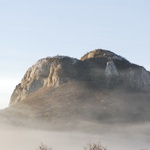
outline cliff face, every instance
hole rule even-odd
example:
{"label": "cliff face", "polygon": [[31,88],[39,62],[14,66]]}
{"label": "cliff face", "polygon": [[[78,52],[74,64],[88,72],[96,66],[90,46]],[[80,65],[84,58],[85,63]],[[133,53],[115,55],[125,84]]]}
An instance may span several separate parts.
{"label": "cliff face", "polygon": [[45,87],[56,87],[62,84],[72,81],[78,81],[83,82],[97,86],[100,88],[115,88],[116,86],[120,86],[124,88],[130,88],[135,90],[148,91],[150,90],[150,75],[148,71],[142,67],[131,63],[124,58],[112,52],[105,50],[100,49],[89,52],[85,55],[79,60],[73,58],[61,56],[52,57],[44,58],[38,61],[38,62],[28,69],[20,83],[16,87],[11,97],[10,106],[23,100],[29,95],[34,92]]}
{"label": "cliff face", "polygon": [[39,89],[45,87],[51,87],[58,86],[69,81],[74,79],[77,78],[77,71],[75,67],[75,64],[80,60],[70,58],[68,57],[56,56],[58,57],[49,58],[45,58],[40,60],[31,67],[28,69],[20,83],[17,85],[11,97],[10,105],[18,102],[22,100],[27,97],[30,93],[33,93]]}
{"label": "cliff face", "polygon": [[131,68],[130,67],[129,71],[127,75],[128,80],[129,79],[130,86],[133,88],[140,89],[138,90],[146,91],[150,90],[150,76],[148,71],[146,71],[146,69],[142,67],[139,67],[135,69]]}

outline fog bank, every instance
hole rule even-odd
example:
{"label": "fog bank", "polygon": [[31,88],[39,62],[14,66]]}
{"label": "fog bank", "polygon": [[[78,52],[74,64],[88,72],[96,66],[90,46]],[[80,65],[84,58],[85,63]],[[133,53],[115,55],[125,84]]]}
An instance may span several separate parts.
{"label": "fog bank", "polygon": [[1,134],[0,139],[0,149],[7,150],[36,150],[40,144],[41,142],[45,144],[50,147],[52,147],[56,150],[83,150],[83,146],[84,146],[88,143],[92,143],[94,142],[101,141],[102,145],[106,146],[107,150],[139,150],[143,148],[148,149],[150,146],[150,139],[149,124],[145,124],[147,125],[140,125],[124,127],[123,126],[117,127],[112,127],[112,130],[108,130],[108,132],[104,133],[98,131],[97,133],[83,133],[78,131],[62,132],[49,131],[45,130],[45,131],[33,129],[30,129],[18,127],[2,126],[1,124],[0,131]]}

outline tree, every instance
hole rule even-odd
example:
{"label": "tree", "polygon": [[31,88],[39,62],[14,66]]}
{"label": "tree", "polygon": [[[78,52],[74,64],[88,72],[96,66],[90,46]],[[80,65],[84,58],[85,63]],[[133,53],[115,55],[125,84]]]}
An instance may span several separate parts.
{"label": "tree", "polygon": [[42,143],[41,144],[37,150],[54,150],[50,147],[49,147],[46,145]]}
{"label": "tree", "polygon": [[92,143],[86,144],[88,145],[84,147],[84,150],[108,150],[103,146],[102,146],[100,142],[96,142],[98,143]]}

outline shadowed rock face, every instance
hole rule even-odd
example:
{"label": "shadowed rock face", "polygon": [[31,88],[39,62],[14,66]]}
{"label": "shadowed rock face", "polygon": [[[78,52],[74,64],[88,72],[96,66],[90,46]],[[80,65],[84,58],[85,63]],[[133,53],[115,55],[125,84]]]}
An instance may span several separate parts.
{"label": "shadowed rock face", "polygon": [[47,87],[53,88],[61,85],[68,82],[73,81],[78,81],[87,83],[90,87],[90,85],[103,89],[101,88],[106,89],[111,87],[115,88],[116,86],[120,86],[123,88],[130,88],[135,90],[148,91],[150,90],[150,75],[148,71],[142,67],[133,64],[128,61],[124,58],[112,52],[105,50],[100,49],[89,52],[85,55],[79,60],[70,57],[60,56],[44,58],[40,60],[27,70],[21,82],[16,87],[11,97],[10,105],[17,103],[23,100],[31,94],[40,89]]}

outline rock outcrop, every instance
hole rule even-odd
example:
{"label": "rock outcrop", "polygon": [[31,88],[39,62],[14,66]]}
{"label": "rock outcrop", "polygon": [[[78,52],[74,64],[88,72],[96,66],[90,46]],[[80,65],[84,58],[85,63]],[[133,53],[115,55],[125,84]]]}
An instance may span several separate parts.
{"label": "rock outcrop", "polygon": [[80,60],[64,56],[48,57],[40,60],[30,68],[28,69],[20,83],[16,87],[11,97],[10,106],[23,100],[29,95],[42,88],[49,87],[56,87],[60,85],[74,80],[82,82],[85,82],[89,84],[95,85],[102,88],[109,88],[117,86],[120,86],[124,88],[130,88],[143,91],[150,91],[150,75],[148,71],[142,67],[131,63],[124,58],[110,51],[99,49],[90,52],[83,56]]}
{"label": "rock outcrop", "polygon": [[105,73],[107,80],[107,86],[109,87],[110,85],[110,87],[115,85],[117,83],[119,75],[118,71],[113,61],[108,61],[106,66]]}
{"label": "rock outcrop", "polygon": [[138,67],[136,68],[130,68],[128,73],[127,75],[127,79],[128,77],[130,87],[134,88],[133,89],[135,88],[139,90],[146,91],[150,90],[150,76],[148,72],[147,70],[146,72],[146,69],[142,67]]}
{"label": "rock outcrop", "polygon": [[51,57],[45,58],[40,60],[31,67],[28,69],[20,83],[17,85],[11,97],[10,104],[10,105],[18,102],[27,97],[29,94],[34,92],[41,88],[46,87],[51,87],[58,86],[69,81],[69,80],[77,78],[77,72],[75,66],[75,65],[79,60],[67,57],[61,56],[57,56],[52,58]]}
{"label": "rock outcrop", "polygon": [[86,54],[82,57],[81,58],[82,61],[85,60],[93,58],[105,58],[109,60],[117,60],[115,59],[120,60],[124,60],[126,59],[108,50],[100,49],[96,49],[98,50],[94,50]]}

